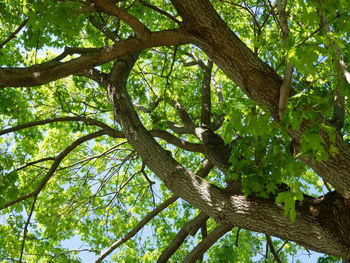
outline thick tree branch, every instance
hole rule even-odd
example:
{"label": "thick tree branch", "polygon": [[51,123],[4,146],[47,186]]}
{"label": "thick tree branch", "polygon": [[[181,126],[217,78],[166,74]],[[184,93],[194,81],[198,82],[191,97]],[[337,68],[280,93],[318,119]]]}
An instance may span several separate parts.
{"label": "thick tree branch", "polygon": [[[315,204],[313,198],[303,203],[301,207],[297,206],[296,217],[294,223],[284,216],[284,212],[281,206],[275,204],[274,200],[255,198],[248,198],[240,194],[230,194],[225,190],[212,185],[181,166],[170,154],[159,145],[141,123],[134,109],[126,89],[126,80],[139,54],[133,56],[125,57],[115,64],[109,79],[109,84],[107,88],[109,96],[116,118],[118,119],[129,142],[142,158],[147,165],[165,184],[173,193],[179,196],[221,224],[232,225],[294,241],[308,248],[325,253],[336,255],[346,254],[348,258],[350,254],[350,248],[343,243],[344,238],[347,239],[348,227],[346,226],[335,235],[333,231],[329,229],[331,223],[317,218],[310,206]],[[344,209],[345,205],[341,198],[334,196],[335,200],[340,201],[339,205],[344,207],[339,209],[339,218],[345,221],[350,220]],[[318,207],[326,213],[326,209],[332,209],[332,204]],[[320,203],[333,201],[326,199]]]}
{"label": "thick tree branch", "polygon": [[159,46],[169,46],[185,44],[192,42],[193,37],[180,28],[175,30],[168,30],[157,32],[153,32],[148,34],[141,39],[131,38],[120,41],[112,46],[90,50],[86,53],[77,58],[74,58],[65,62],[61,62],[53,60],[42,64],[33,66],[26,68],[0,68],[0,87],[27,87],[40,85],[86,70],[113,60],[121,56],[152,47]]}
{"label": "thick tree branch", "polygon": [[[194,40],[194,44],[201,48],[226,75],[231,79],[253,100],[266,106],[270,111],[275,120],[279,120],[279,104],[280,90],[282,83],[282,79],[273,69],[263,62],[238,38],[221,18],[208,0],[171,0],[174,6],[183,20],[183,27],[197,36]],[[324,178],[346,199],[350,199],[350,165],[350,151],[349,147],[343,140],[341,136],[337,134],[334,145],[340,152],[334,156],[330,155],[328,160],[321,162],[308,162],[307,164],[318,173],[318,175]],[[302,125],[299,130],[288,129],[290,134],[297,142],[300,142],[303,133],[308,126]]]}
{"label": "thick tree branch", "polygon": [[191,132],[187,127],[181,126],[173,122],[169,121],[166,122],[168,128],[174,132],[175,133],[180,135],[183,134],[191,133]]}
{"label": "thick tree branch", "polygon": [[182,262],[185,263],[195,263],[197,259],[199,259],[214,243],[233,228],[233,226],[220,224],[219,226],[218,226],[191,251]]}
{"label": "thick tree branch", "polygon": [[103,130],[100,130],[100,131],[86,135],[76,140],[67,147],[58,155],[48,171],[45,175],[44,177],[33,191],[18,198],[14,200],[8,202],[2,207],[0,207],[0,211],[3,209],[11,206],[22,201],[38,195],[45,186],[46,184],[49,180],[54,174],[62,160],[72,151],[77,147],[83,143],[89,140],[108,134],[109,133]]}

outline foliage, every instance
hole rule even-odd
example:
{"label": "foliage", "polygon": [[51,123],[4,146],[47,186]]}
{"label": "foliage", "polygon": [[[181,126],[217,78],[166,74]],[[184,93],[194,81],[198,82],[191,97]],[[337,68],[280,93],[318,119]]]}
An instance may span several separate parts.
{"label": "foliage", "polygon": [[[208,73],[211,77],[210,100],[211,106],[210,121],[219,124],[215,131],[230,149],[229,172],[214,167],[206,176],[206,181],[224,188],[228,182],[240,179],[243,193],[247,199],[270,200],[272,204],[282,208],[282,214],[291,221],[297,222],[297,205],[307,197],[322,195],[334,189],[307,165],[324,163],[339,154],[335,138],[339,135],[348,146],[350,141],[349,128],[350,90],[338,63],[339,52],[345,65],[350,64],[350,2],[329,0],[319,1],[284,1],[288,16],[289,35],[284,44],[275,1],[209,1],[225,22],[251,50],[277,74],[284,77],[287,60],[293,67],[291,93],[286,114],[282,120],[278,120],[269,106],[252,99],[216,63],[209,71],[210,59],[207,53],[195,45],[156,45],[140,50],[139,56],[128,77],[126,89],[144,127],[151,132],[167,131],[167,136],[155,135],[157,141],[178,162],[190,171],[197,173],[204,164],[207,152],[187,149],[171,142],[171,135],[193,144],[205,144],[192,132],[177,132],[176,127],[187,125],[175,102],[182,106],[196,127],[203,127],[203,81]],[[14,88],[0,85],[0,208],[29,193],[35,193],[29,198],[25,198],[0,211],[0,262],[82,262],[82,252],[87,251],[95,258],[119,239],[126,235],[149,213],[172,195],[167,186],[146,164],[146,160],[128,141],[105,86],[86,77],[83,70],[77,70],[68,76],[58,77],[42,85]],[[0,64],[3,68],[39,66],[47,62],[55,65],[83,57],[88,48],[102,49],[136,37],[138,33],[123,16],[119,17],[98,8],[92,11],[90,3],[100,1],[46,1],[7,0],[0,2]],[[138,234],[116,249],[105,262],[155,262],[185,224],[200,214],[195,205],[179,199],[160,213]],[[274,258],[265,235],[235,227],[206,251],[203,262],[273,262]],[[152,32],[178,28],[177,20],[183,20],[169,1],[128,1],[116,1],[115,6],[134,16]],[[168,262],[181,262],[206,235],[203,230],[188,237],[172,256]],[[286,261],[296,250],[289,249],[282,238],[273,238],[273,244],[281,259]],[[346,117],[340,129],[334,124],[335,94],[339,97]],[[107,75],[118,60],[114,58],[92,66]],[[299,152],[294,154],[291,130],[300,133]],[[205,223],[208,234],[220,224],[211,218]],[[57,61],[50,61],[65,51],[65,46],[76,50]],[[326,254],[317,262],[337,262],[338,258]],[[332,32],[326,32],[321,19],[323,13],[326,17]],[[52,174],[39,192],[34,192],[52,170]],[[51,121],[22,128],[18,126],[43,120]],[[73,245],[72,239],[78,240],[82,247]],[[12,132],[5,132],[9,127],[18,127]],[[102,130],[106,133],[87,138]],[[110,130],[121,133],[112,134]]]}

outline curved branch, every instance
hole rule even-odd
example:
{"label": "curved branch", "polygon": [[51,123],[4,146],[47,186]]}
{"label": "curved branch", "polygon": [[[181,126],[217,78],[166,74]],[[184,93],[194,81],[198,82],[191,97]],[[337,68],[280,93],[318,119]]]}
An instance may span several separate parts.
{"label": "curved branch", "polygon": [[93,49],[83,54],[79,58],[74,58],[66,62],[59,62],[54,59],[48,62],[26,68],[0,68],[0,87],[27,87],[40,85],[92,68],[95,66],[104,64],[121,56],[152,47],[159,46],[179,45],[193,42],[193,36],[181,29],[175,29],[149,33],[141,39],[137,39],[132,37],[126,40],[120,41],[112,46],[108,47]]}
{"label": "curved branch", "polygon": [[12,201],[8,202],[2,207],[0,207],[0,211],[5,208],[9,207],[15,204],[32,197],[37,196],[44,187],[49,180],[54,174],[62,160],[72,151],[81,144],[89,140],[108,134],[109,133],[103,130],[100,130],[100,131],[86,135],[78,139],[72,143],[67,147],[56,157],[54,162],[44,177],[33,191],[18,198]]}
{"label": "curved branch", "polygon": [[[165,150],[160,146],[142,124],[134,109],[126,89],[126,80],[137,58],[137,53],[133,56],[123,57],[123,60],[115,64],[107,89],[110,101],[113,106],[114,114],[119,121],[130,144],[142,158],[146,164],[165,184],[173,193],[179,196],[221,224],[232,225],[275,236],[294,241],[310,249],[334,255],[341,255],[346,252],[350,253],[349,249],[343,244],[342,238],[348,239],[346,226],[334,234],[337,229],[329,228],[337,222],[328,222],[317,219],[310,206],[315,206],[317,201],[313,199],[296,206],[296,217],[294,222],[284,216],[283,208],[275,203],[273,199],[248,198],[241,194],[230,194],[225,190],[217,187],[204,180],[182,166]],[[323,202],[332,202],[336,200],[344,206],[340,208],[342,220],[350,220],[344,201],[340,196],[334,197],[329,196],[329,200],[319,200],[318,208],[325,213],[331,213],[332,205],[319,206]]]}
{"label": "curved branch", "polygon": [[115,6],[111,2],[103,0],[94,0],[93,2],[95,3],[97,7],[103,9],[105,12],[117,17],[127,23],[135,32],[138,37],[142,36],[150,32],[145,25],[140,22],[137,18],[131,15],[124,10]]}
{"label": "curved branch", "polygon": [[227,225],[221,224],[218,226],[193,249],[186,257],[182,262],[185,263],[195,263],[197,259],[199,259],[214,243],[233,228],[233,226],[231,225]]}

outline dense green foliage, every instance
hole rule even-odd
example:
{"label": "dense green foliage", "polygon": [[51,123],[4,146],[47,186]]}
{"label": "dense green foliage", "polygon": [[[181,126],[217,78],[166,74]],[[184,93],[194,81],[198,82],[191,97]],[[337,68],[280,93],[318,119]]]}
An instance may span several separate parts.
{"label": "dense green foliage", "polygon": [[[304,199],[304,194],[316,197],[334,189],[298,158],[302,155],[308,157],[311,163],[321,163],[338,154],[335,135],[339,132],[348,146],[350,141],[349,129],[350,90],[339,64],[339,53],[346,66],[350,64],[350,2],[327,0],[321,2],[298,0],[286,1],[289,35],[284,42],[275,1],[212,1],[212,5],[226,23],[255,54],[281,76],[285,75],[286,61],[294,67],[288,108],[282,120],[277,122],[268,107],[252,100],[215,64],[210,68],[210,60],[202,50],[191,44],[186,45],[153,47],[142,50],[128,78],[127,89],[140,119],[148,130],[163,130],[191,143],[201,143],[192,133],[177,134],[173,124],[182,125],[183,121],[174,105],[174,101],[179,102],[187,112],[196,126],[201,126],[202,94],[203,77],[211,73],[211,120],[220,123],[216,131],[231,148],[230,169],[225,175],[217,168],[212,168],[205,180],[223,188],[228,181],[241,178],[244,195],[272,199],[277,204],[283,204],[284,215],[294,222],[296,215],[295,203]],[[108,133],[85,137],[100,131],[104,124],[120,132],[122,128],[115,118],[105,87],[77,73],[38,86],[15,88],[8,87],[0,88],[0,161],[0,207],[36,190],[57,161],[57,166],[40,192],[0,211],[0,262],[81,262],[82,251],[90,251],[89,257],[96,259],[99,254],[133,229],[141,219],[172,194],[144,163],[140,155],[123,136],[112,136]],[[85,1],[43,1],[5,0],[0,2],[0,66],[5,67],[28,67],[50,61],[63,52],[65,47],[105,48],[136,34],[128,24],[105,12],[90,10]],[[105,262],[155,262],[180,229],[201,211],[185,201],[179,199],[151,221],[134,237],[116,249]],[[203,262],[273,262],[275,258],[267,244],[266,235],[235,227],[206,252]],[[128,1],[113,1],[144,24],[151,32],[177,28],[177,22],[149,7],[148,2],[181,21],[170,1]],[[181,165],[196,173],[204,163],[205,155],[199,151],[182,149],[163,138],[156,139]],[[294,243],[277,238],[271,238],[281,260],[286,261],[306,250]],[[168,262],[181,262],[203,237],[203,230],[192,237],[188,237]],[[302,131],[299,153],[291,153],[292,140],[288,132],[290,128]],[[334,113],[339,102],[345,110],[345,123],[337,126]],[[41,120],[52,120],[47,122],[7,133],[6,129]],[[110,73],[114,60],[95,67],[102,72]],[[207,222],[206,230],[209,234],[218,225],[211,217]],[[60,61],[68,61],[83,55],[75,50]],[[324,256],[317,262],[340,262],[338,257]],[[322,14],[326,16],[330,31],[322,24]],[[306,119],[309,124],[306,129],[300,129]],[[12,38],[8,39],[17,29],[21,29]],[[320,122],[319,115],[329,122]],[[289,186],[280,191],[280,184]]]}

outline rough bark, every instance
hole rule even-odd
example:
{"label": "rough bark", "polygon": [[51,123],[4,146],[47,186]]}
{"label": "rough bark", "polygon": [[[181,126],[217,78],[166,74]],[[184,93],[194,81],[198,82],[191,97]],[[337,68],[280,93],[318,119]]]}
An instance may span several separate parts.
{"label": "rough bark", "polygon": [[[127,77],[137,57],[137,55],[122,58],[116,63],[110,77],[107,89],[116,117],[121,124],[129,142],[140,155],[148,166],[166,185],[172,192],[187,201],[218,222],[224,224],[232,225],[294,241],[307,248],[328,254],[349,257],[349,236],[346,236],[349,224],[344,224],[341,228],[329,227],[340,223],[349,222],[350,213],[340,196],[334,197],[333,201],[310,199],[297,206],[297,215],[294,222],[284,216],[282,207],[275,204],[273,200],[254,198],[247,198],[243,195],[238,194],[232,195],[223,189],[218,188],[187,170],[172,158],[170,154],[160,146],[143,126],[134,110],[125,86]],[[336,213],[338,217],[327,217],[327,219],[323,216],[331,213]],[[332,204],[339,203],[339,209],[333,210]]]}
{"label": "rough bark", "polygon": [[[220,17],[212,6],[208,0],[172,0],[172,2],[178,12],[183,19],[183,27],[196,37],[195,43],[253,100],[264,105],[269,108],[275,120],[279,119],[278,114],[278,110],[280,91],[282,81],[279,75],[270,68],[267,64],[262,61],[237,37]],[[312,162],[306,163],[312,168],[323,178],[328,182],[346,199],[350,199],[350,150],[348,145],[343,141],[341,135],[337,134],[335,145],[340,152],[335,156],[330,156],[328,160],[321,162]],[[292,129],[288,130],[290,134],[296,142],[300,142],[304,130],[309,127],[304,126],[298,131]]]}

